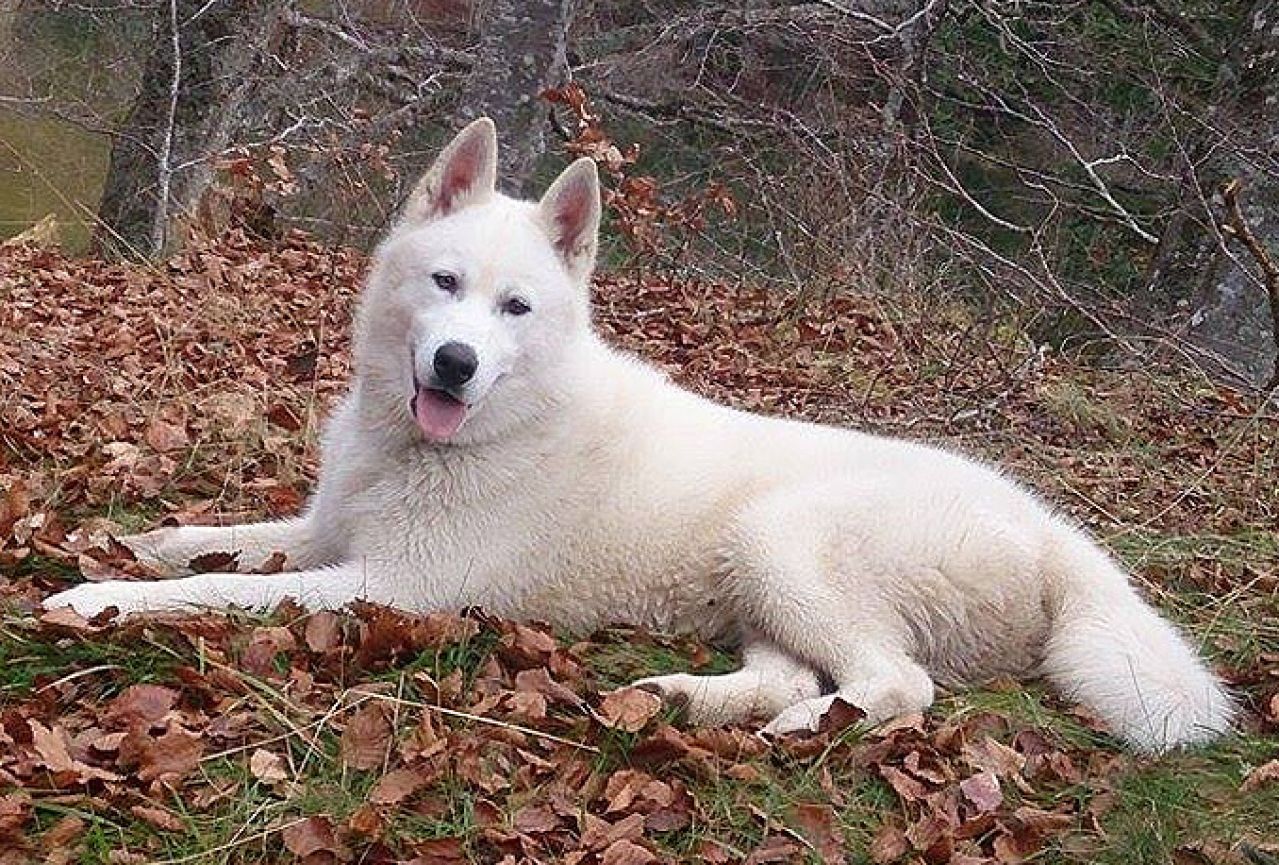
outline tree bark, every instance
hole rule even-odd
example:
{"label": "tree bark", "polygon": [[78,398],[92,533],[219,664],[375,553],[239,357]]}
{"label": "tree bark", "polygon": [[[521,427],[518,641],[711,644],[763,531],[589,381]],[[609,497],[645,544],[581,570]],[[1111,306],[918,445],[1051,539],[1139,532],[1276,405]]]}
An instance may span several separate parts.
{"label": "tree bark", "polygon": [[254,86],[259,59],[276,30],[289,0],[171,0],[160,5],[155,26],[155,48],[146,61],[135,103],[116,136],[98,215],[100,224],[93,241],[100,252],[131,257],[157,257],[174,245],[182,218],[190,216],[214,175],[213,159],[227,148],[238,110]]}
{"label": "tree bark", "polygon": [[567,38],[574,11],[572,0],[490,0],[483,14],[475,66],[462,91],[457,118],[459,124],[486,115],[495,121],[501,142],[498,167],[499,186],[511,194],[522,195],[547,144],[550,109],[538,96],[547,88],[561,85],[567,77]]}
{"label": "tree bark", "polygon": [[1276,362],[1275,337],[1265,284],[1252,255],[1220,229],[1228,217],[1222,190],[1230,181],[1239,181],[1240,211],[1259,242],[1272,251],[1279,248],[1279,134],[1279,0],[1254,0],[1242,15],[1238,39],[1220,67],[1214,103],[1210,108],[1204,132],[1193,144],[1182,192],[1182,205],[1165,230],[1148,276],[1146,306],[1156,315],[1173,320],[1192,343],[1208,353],[1212,365],[1256,384],[1267,380]]}

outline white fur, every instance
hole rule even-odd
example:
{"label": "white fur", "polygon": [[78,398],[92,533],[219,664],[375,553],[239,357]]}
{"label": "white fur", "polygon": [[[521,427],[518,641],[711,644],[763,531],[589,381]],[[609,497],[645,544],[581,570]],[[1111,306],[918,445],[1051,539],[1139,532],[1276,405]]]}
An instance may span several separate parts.
{"label": "white fur", "polygon": [[[676,388],[652,368],[605,345],[590,327],[587,284],[595,250],[599,196],[593,166],[577,162],[539,205],[511,200],[492,191],[493,126],[479,120],[444,153],[377,254],[357,318],[354,384],[328,425],[319,486],[301,519],[226,529],[169,529],[125,540],[142,558],[177,573],[198,552],[239,551],[245,569],[282,550],[295,571],[267,576],[215,574],[156,582],[84,584],[47,600],[89,615],[113,605],[123,612],[197,605],[269,606],[290,595],[313,607],[339,607],[357,598],[423,611],[478,605],[503,616],[541,619],[577,632],[618,621],[744,641],[744,670],[721,677],[664,676],[639,683],[686,704],[693,720],[723,722],[773,715],[772,732],[812,727],[837,694],[866,711],[871,722],[923,708],[932,702],[935,684],[973,683],[997,675],[1043,676],[1090,706],[1139,749],[1158,750],[1210,738],[1229,729],[1232,702],[1182,637],[1141,600],[1109,557],[1020,486],[986,466],[925,445],[735,411]],[[465,398],[471,406],[462,428],[446,443],[426,442],[410,414],[414,375],[426,376],[433,347],[456,338],[475,344],[481,364]],[[429,275],[442,267],[460,275],[464,288],[454,297],[436,290]],[[500,302],[514,292],[530,302],[531,314],[515,317],[501,313]]]}

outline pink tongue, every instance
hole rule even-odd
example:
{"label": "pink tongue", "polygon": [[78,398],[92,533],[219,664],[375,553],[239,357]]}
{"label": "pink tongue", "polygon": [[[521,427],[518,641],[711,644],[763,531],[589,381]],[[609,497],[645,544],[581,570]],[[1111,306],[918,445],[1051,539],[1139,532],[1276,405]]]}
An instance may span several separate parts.
{"label": "pink tongue", "polygon": [[436,441],[445,441],[454,435],[465,418],[467,409],[464,404],[440,392],[422,387],[417,391],[414,403],[414,415],[417,423],[427,438]]}

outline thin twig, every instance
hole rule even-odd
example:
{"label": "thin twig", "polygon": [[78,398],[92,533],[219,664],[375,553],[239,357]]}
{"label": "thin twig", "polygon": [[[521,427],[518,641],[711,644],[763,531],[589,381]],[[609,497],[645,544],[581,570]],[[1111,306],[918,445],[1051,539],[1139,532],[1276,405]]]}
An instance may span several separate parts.
{"label": "thin twig", "polygon": [[1276,350],[1276,358],[1272,375],[1264,387],[1267,392],[1279,387],[1279,269],[1266,246],[1258,239],[1242,213],[1239,197],[1243,182],[1238,178],[1232,178],[1224,187],[1222,191],[1227,210],[1228,225],[1222,228],[1225,233],[1240,240],[1258,264],[1268,299],[1272,323],[1272,337]]}

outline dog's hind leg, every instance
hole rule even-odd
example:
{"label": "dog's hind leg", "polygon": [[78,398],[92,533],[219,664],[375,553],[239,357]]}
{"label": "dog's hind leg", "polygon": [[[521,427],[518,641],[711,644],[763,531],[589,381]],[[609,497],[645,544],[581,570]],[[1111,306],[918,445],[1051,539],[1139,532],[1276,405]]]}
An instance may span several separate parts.
{"label": "dog's hind leg", "polygon": [[193,572],[192,560],[211,553],[227,553],[235,556],[237,571],[249,571],[260,568],[278,554],[284,555],[283,567],[289,570],[306,570],[334,563],[342,553],[331,535],[317,531],[312,518],[303,517],[276,521],[223,527],[190,526],[165,528],[119,539],[144,563],[164,575],[181,575]]}
{"label": "dog's hind leg", "polygon": [[835,692],[824,696],[810,695],[779,711],[766,729],[775,733],[814,728],[837,696],[865,711],[868,724],[927,708],[934,699],[934,684],[928,672],[909,655],[910,631],[883,591],[883,565],[846,532],[850,517],[856,519],[846,496],[833,496],[830,489],[800,489],[773,495],[754,504],[740,516],[728,546],[731,591],[745,621],[781,651],[833,680]]}
{"label": "dog's hind leg", "polygon": [[634,686],[656,693],[669,705],[679,707],[691,723],[701,725],[729,724],[770,717],[799,702],[817,697],[822,692],[819,678],[813,670],[768,642],[757,639],[748,639],[743,650],[743,667],[736,672],[720,675],[699,676],[687,674],[676,674],[646,678],[635,682]]}

